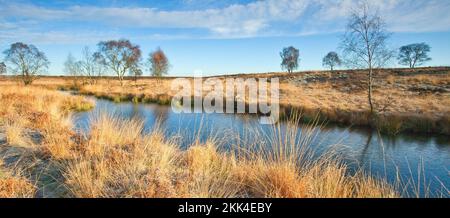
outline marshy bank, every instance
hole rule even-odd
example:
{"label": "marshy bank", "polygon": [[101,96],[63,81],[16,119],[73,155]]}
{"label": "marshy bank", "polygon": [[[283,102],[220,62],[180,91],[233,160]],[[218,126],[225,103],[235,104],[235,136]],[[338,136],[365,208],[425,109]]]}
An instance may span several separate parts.
{"label": "marshy bank", "polygon": [[[381,69],[375,73],[374,98],[376,115],[372,116],[367,104],[366,72],[358,70],[305,72],[289,74],[279,73],[221,76],[215,77],[220,79],[231,78],[280,78],[280,101],[281,117],[285,119],[291,116],[293,111],[301,111],[303,121],[307,123],[316,118],[331,123],[353,126],[370,127],[388,135],[395,135],[403,133],[435,134],[450,135],[450,67],[437,67],[433,68],[403,69]],[[53,86],[65,90],[76,89],[79,94],[94,96],[98,98],[107,99],[115,102],[154,103],[165,105],[170,104],[172,98],[176,92],[170,88],[174,78],[166,78],[160,79],[144,78],[134,81],[130,77],[123,87],[112,78],[97,79],[93,85],[81,85],[74,88],[70,77],[62,79],[54,79]],[[236,102],[243,102],[248,105],[248,98],[236,99]],[[43,80],[42,83],[48,86],[51,82]]]}

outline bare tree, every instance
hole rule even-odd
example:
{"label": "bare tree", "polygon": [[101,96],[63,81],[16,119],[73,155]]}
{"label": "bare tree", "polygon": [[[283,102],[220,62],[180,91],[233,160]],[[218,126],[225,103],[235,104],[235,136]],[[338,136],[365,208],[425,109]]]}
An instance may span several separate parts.
{"label": "bare tree", "polygon": [[64,70],[65,74],[72,77],[73,81],[73,84],[76,88],[78,85],[78,78],[80,75],[80,71],[76,60],[70,52],[65,62],[64,63]]}
{"label": "bare tree", "polygon": [[92,53],[89,48],[87,46],[83,48],[82,54],[82,58],[81,60],[77,62],[77,67],[79,70],[81,75],[85,76],[88,80],[88,83],[93,84],[95,84],[97,78],[101,77],[105,71],[104,66],[104,61],[102,58],[102,56],[97,53]]}
{"label": "bare tree", "polygon": [[373,77],[374,69],[384,66],[393,56],[393,51],[387,48],[387,41],[391,35],[386,30],[384,21],[377,13],[372,11],[367,2],[364,2],[360,10],[361,11],[354,10],[349,19],[346,32],[341,45],[346,62],[350,66],[368,69],[368,100],[371,113],[374,112],[372,97],[373,83]]}
{"label": "bare tree", "polygon": [[12,73],[20,76],[25,85],[29,85],[35,80],[36,76],[43,73],[47,70],[50,63],[47,59],[44,53],[40,51],[33,45],[29,45],[19,42],[15,42],[17,43],[11,44],[10,48],[4,51],[5,56],[5,61],[10,63],[13,67],[11,69]]}
{"label": "bare tree", "polygon": [[150,53],[148,61],[150,65],[150,71],[152,76],[159,78],[163,76],[168,74],[168,71],[170,67],[170,64],[168,59],[164,52],[159,48],[157,48],[155,52]]}
{"label": "bare tree", "polygon": [[101,59],[103,64],[113,71],[117,76],[122,86],[123,86],[123,79],[126,72],[132,70],[141,59],[141,51],[138,45],[133,45],[129,40],[121,39],[123,40],[114,40],[102,42],[98,43],[98,53],[95,55],[100,59]]}
{"label": "bare tree", "polygon": [[143,75],[143,73],[139,66],[135,66],[135,68],[134,66],[132,70],[131,68],[131,74],[134,78],[135,86],[137,83],[138,76],[139,77]]}
{"label": "bare tree", "polygon": [[399,64],[408,66],[411,68],[415,68],[416,66],[420,66],[424,64],[426,62],[431,60],[432,59],[428,56],[428,52],[430,52],[431,48],[428,44],[424,43],[415,43],[417,44],[412,44],[404,46],[401,47],[399,52],[398,61],[399,59]]}
{"label": "bare tree", "polygon": [[7,72],[6,64],[4,62],[0,62],[0,75],[8,73]]}
{"label": "bare tree", "polygon": [[336,52],[329,52],[323,59],[323,66],[326,67],[330,67],[331,71],[335,70],[334,69],[334,67],[339,66],[343,63]]}
{"label": "bare tree", "polygon": [[289,72],[287,73],[292,73],[293,70],[298,68],[299,56],[299,50],[292,46],[289,47],[285,48],[280,53],[282,60],[282,61],[281,65],[282,69],[285,69]]}

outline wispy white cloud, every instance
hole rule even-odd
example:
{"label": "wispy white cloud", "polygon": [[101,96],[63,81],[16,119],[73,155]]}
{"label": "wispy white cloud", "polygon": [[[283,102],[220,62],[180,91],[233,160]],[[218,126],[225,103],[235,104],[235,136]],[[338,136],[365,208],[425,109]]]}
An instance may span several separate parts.
{"label": "wispy white cloud", "polygon": [[[16,25],[17,22],[33,21],[39,24],[47,24],[55,22],[79,22],[86,25],[93,24],[107,27],[120,28],[124,27],[141,29],[154,28],[162,29],[169,28],[206,30],[206,37],[228,38],[265,36],[273,34],[278,35],[287,35],[318,34],[339,31],[344,27],[346,18],[352,9],[357,7],[359,0],[263,0],[245,4],[233,4],[223,8],[219,8],[199,10],[164,10],[148,7],[122,7],[72,6],[65,8],[47,8],[34,5],[4,2],[0,7],[0,29],[1,37],[5,38],[29,34],[37,38],[53,40],[70,41],[75,36],[82,39],[99,38],[102,34],[90,32],[74,34],[67,30],[38,30],[35,25]],[[438,0],[373,0],[369,2],[376,7],[386,20],[391,31],[399,32],[412,31],[416,32],[435,31],[450,31],[450,2]],[[155,36],[169,35],[164,32]],[[51,31],[53,36],[46,36]],[[281,28],[278,24],[284,24]]]}
{"label": "wispy white cloud", "polygon": [[[441,31],[446,31],[450,30],[450,16],[448,12],[450,9],[450,2],[441,0],[372,0],[367,2],[372,5],[372,8],[377,9],[379,14],[384,18],[390,31],[397,32],[418,32]],[[363,1],[359,0],[343,0],[339,1],[329,0],[319,0],[319,8],[314,14],[314,22],[321,24],[334,23],[332,22],[340,21],[341,25],[335,25],[335,28],[342,28],[346,22],[342,22],[353,10],[358,9],[358,5]]]}
{"label": "wispy white cloud", "polygon": [[9,43],[17,41],[21,41],[33,43],[48,44],[52,44],[56,43],[63,44],[80,43],[78,44],[91,43],[96,43],[99,41],[107,39],[120,38],[122,35],[112,32],[99,32],[101,31],[93,32],[87,32],[79,33],[63,31],[35,31],[29,30],[25,28],[20,28],[13,31],[8,31],[0,30],[0,44],[4,42]]}
{"label": "wispy white cloud", "polygon": [[212,33],[222,35],[230,35],[239,34],[244,36],[256,34],[263,29],[269,26],[270,23],[276,21],[289,21],[298,18],[303,12],[307,5],[308,1],[274,0],[268,0],[266,1],[260,1],[243,5],[236,4],[222,9],[210,9],[198,11],[163,11],[153,8],[140,8],[136,7],[130,8],[124,7],[120,8],[116,7],[103,8],[99,7],[78,6],[74,6],[64,9],[51,9],[29,5],[7,5],[2,9],[0,9],[0,16],[7,17],[11,16],[46,21],[64,20],[94,22],[98,22],[109,25],[125,27],[154,28],[204,28],[210,30]]}

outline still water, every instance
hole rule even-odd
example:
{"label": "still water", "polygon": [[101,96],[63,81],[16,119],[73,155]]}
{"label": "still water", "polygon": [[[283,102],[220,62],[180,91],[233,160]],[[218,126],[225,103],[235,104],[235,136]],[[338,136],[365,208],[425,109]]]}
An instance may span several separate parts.
{"label": "still water", "polygon": [[[408,183],[406,192],[410,194],[420,192],[422,196],[427,192],[432,196],[449,197],[450,179],[450,137],[419,135],[403,135],[392,137],[380,135],[375,131],[359,128],[346,128],[328,125],[314,128],[314,136],[309,144],[316,154],[320,154],[331,149],[338,150],[347,164],[353,169],[362,168],[372,175],[393,181],[400,177],[403,183]],[[204,141],[209,138],[217,138],[226,143],[220,146],[225,147],[237,144],[249,144],[259,141],[264,141],[264,137],[271,136],[275,128],[269,125],[261,125],[257,116],[226,114],[179,114],[172,112],[170,106],[163,106],[155,104],[114,103],[106,100],[95,99],[96,105],[95,110],[76,114],[74,119],[76,128],[80,131],[88,132],[90,121],[95,116],[102,112],[113,113],[124,118],[138,118],[144,120],[145,131],[151,131],[158,122],[168,138],[178,136],[181,146],[185,148],[191,144],[197,139]],[[287,124],[281,122],[279,134],[284,134]],[[298,125],[299,130],[307,129],[307,125]],[[302,138],[300,133],[297,138]]]}

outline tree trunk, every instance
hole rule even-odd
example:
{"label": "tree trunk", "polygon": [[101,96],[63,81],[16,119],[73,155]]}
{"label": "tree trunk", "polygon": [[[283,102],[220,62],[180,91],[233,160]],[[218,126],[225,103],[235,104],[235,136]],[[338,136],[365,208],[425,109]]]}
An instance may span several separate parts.
{"label": "tree trunk", "polygon": [[121,76],[119,76],[120,85],[123,87],[123,77]]}
{"label": "tree trunk", "polygon": [[368,90],[368,98],[370,109],[370,113],[373,114],[374,112],[373,104],[372,99],[372,89],[373,71],[372,67],[369,67],[369,73]]}
{"label": "tree trunk", "polygon": [[31,84],[32,83],[30,79],[26,77],[25,77],[23,81],[24,81],[24,85],[27,86]]}
{"label": "tree trunk", "polygon": [[32,78],[31,74],[30,76],[29,73],[26,72],[21,74],[24,75],[21,77],[23,77],[22,79],[24,83],[25,86],[27,86],[31,84],[33,79]]}

